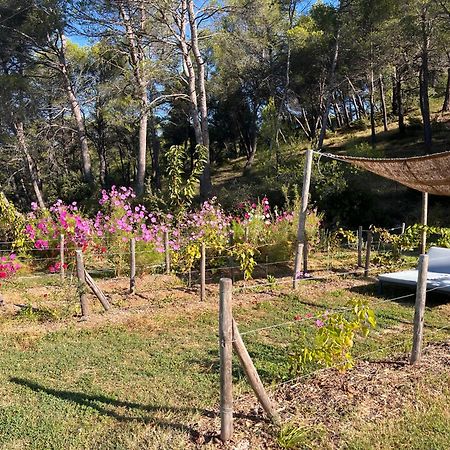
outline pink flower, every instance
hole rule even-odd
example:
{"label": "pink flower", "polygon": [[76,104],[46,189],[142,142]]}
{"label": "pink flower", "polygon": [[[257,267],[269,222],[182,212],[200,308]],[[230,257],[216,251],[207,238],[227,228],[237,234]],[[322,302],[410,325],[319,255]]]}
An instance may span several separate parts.
{"label": "pink flower", "polygon": [[316,327],[320,328],[324,326],[324,322],[322,320],[318,319],[315,322]]}

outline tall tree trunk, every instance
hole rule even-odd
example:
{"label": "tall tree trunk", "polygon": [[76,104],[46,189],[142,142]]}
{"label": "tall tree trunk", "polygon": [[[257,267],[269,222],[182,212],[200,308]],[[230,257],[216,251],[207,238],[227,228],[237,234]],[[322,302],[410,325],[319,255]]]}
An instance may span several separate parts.
{"label": "tall tree trunk", "polygon": [[379,85],[381,102],[382,112],[383,122],[384,132],[388,131],[388,124],[387,113],[385,96],[383,79],[381,73],[379,76]]}
{"label": "tall tree trunk", "polygon": [[[357,121],[361,117],[357,102],[354,94],[353,93],[351,97],[354,110],[354,117]],[[352,114],[352,122],[353,120],[353,112]]]}
{"label": "tall tree trunk", "polygon": [[[130,57],[133,69],[133,73],[138,87],[138,93],[140,104],[139,135],[139,143],[137,159],[137,165],[135,186],[136,194],[141,197],[144,192],[145,184],[147,147],[148,108],[149,106],[147,86],[147,81],[144,70],[142,66],[144,59],[143,53],[138,43],[138,39],[131,23],[131,20],[124,6],[122,1],[117,1],[121,18],[125,29],[129,47]],[[141,16],[141,32],[145,20],[143,2],[140,6]]]}
{"label": "tall tree trunk", "polygon": [[447,70],[447,79],[445,95],[442,110],[442,112],[449,112],[450,110],[450,66]]}
{"label": "tall tree trunk", "polygon": [[46,207],[41,190],[41,183],[36,165],[28,150],[28,148],[25,137],[23,125],[23,122],[19,121],[14,121],[14,128],[18,141],[19,148],[23,154],[25,163],[28,170],[33,188],[38,204],[41,209],[46,209]]}
{"label": "tall tree trunk", "polygon": [[334,116],[335,114],[337,128],[341,128],[343,125],[343,119],[340,111],[339,106],[336,100],[335,94],[333,94],[333,104]]}
{"label": "tall tree trunk", "polygon": [[201,126],[203,142],[202,143],[207,151],[207,161],[203,172],[200,179],[200,194],[202,199],[206,199],[210,196],[212,188],[210,169],[210,150],[208,120],[207,98],[206,89],[206,81],[205,62],[200,51],[197,25],[194,7],[194,0],[183,0],[187,2],[188,15],[189,19],[192,51],[195,57],[197,69],[196,76],[196,80],[198,88],[199,100],[199,109],[201,121]]}
{"label": "tall tree trunk", "polygon": [[371,142],[372,148],[375,148],[376,144],[376,134],[375,113],[374,92],[374,75],[373,68],[371,69],[370,78],[370,111],[371,133]]}
{"label": "tall tree trunk", "polygon": [[342,104],[344,115],[345,122],[347,127],[351,126],[350,125],[351,119],[350,121],[350,116],[347,104],[346,99],[343,92],[341,92]]}
{"label": "tall tree trunk", "polygon": [[67,44],[65,35],[61,32],[60,34],[61,46],[58,53],[59,64],[59,68],[62,75],[64,85],[71,107],[72,112],[74,116],[76,124],[78,138],[81,150],[82,162],[82,171],[84,179],[87,183],[92,184],[94,181],[92,170],[91,160],[86,132],[80,105],[76,96],[69,74],[66,59],[66,46]]}
{"label": "tall tree trunk", "polygon": [[328,86],[328,91],[324,107],[322,114],[322,122],[317,147],[320,151],[322,148],[325,136],[327,126],[328,112],[330,105],[335,82],[335,75],[336,69],[339,53],[340,29],[338,27],[335,37],[335,43],[333,57],[329,75]]}
{"label": "tall tree trunk", "polygon": [[393,115],[398,115],[398,104],[397,99],[398,101],[397,86],[397,68],[394,66],[392,77],[392,111]]}
{"label": "tall tree trunk", "polygon": [[160,191],[161,187],[160,157],[160,148],[161,150],[160,142],[157,135],[154,115],[150,113],[149,118],[149,123],[151,132],[151,136],[152,146],[151,144],[152,152],[152,183],[154,191]]}
{"label": "tall tree trunk", "polygon": [[430,153],[432,150],[432,134],[429,101],[429,49],[430,41],[427,28],[428,28],[428,17],[426,4],[422,8],[421,22],[422,28],[422,43],[421,66],[419,74],[420,96],[420,102],[423,124],[423,134],[426,153]]}
{"label": "tall tree trunk", "polygon": [[364,103],[361,97],[357,92],[354,85],[353,84],[349,78],[350,77],[346,77],[350,87],[352,89],[355,106],[356,105],[359,112],[359,118],[366,116],[366,111],[364,105]]}
{"label": "tall tree trunk", "polygon": [[398,120],[399,134],[404,135],[406,131],[404,116],[403,96],[402,87],[402,74],[400,70],[397,70],[396,75],[396,90],[395,88],[396,98],[397,110]]}

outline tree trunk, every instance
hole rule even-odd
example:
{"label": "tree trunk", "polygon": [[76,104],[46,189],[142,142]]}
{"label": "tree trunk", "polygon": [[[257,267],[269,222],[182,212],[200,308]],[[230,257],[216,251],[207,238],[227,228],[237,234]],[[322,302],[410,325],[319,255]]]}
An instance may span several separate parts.
{"label": "tree trunk", "polygon": [[450,66],[447,70],[447,79],[445,95],[442,110],[442,112],[449,112],[450,110]]}
{"label": "tree trunk", "polygon": [[160,142],[157,135],[154,115],[150,114],[149,118],[149,122],[151,133],[151,142],[152,154],[152,183],[154,191],[160,191],[161,187],[160,159],[160,148],[161,150]]}
{"label": "tree trunk", "polygon": [[371,133],[371,142],[372,148],[375,148],[376,144],[376,133],[375,114],[374,93],[374,74],[373,69],[371,69],[370,78],[370,111]]}
{"label": "tree trunk", "polygon": [[[354,94],[353,93],[351,97],[354,111],[354,117],[356,120],[360,119],[361,116],[359,110],[357,102]],[[353,112],[352,114],[352,122],[353,120]]]}
{"label": "tree trunk", "polygon": [[403,96],[402,87],[402,73],[399,69],[396,72],[396,90],[395,88],[396,98],[397,110],[398,120],[399,134],[404,135],[406,131],[404,116]]}
{"label": "tree trunk", "polygon": [[328,88],[328,92],[323,112],[322,113],[322,122],[317,147],[320,151],[322,148],[327,126],[328,111],[330,107],[331,100],[335,82],[335,75],[339,51],[340,32],[340,28],[338,28],[335,38],[335,44],[333,57],[329,77]]}
{"label": "tree trunk", "polygon": [[385,96],[383,79],[381,73],[379,76],[379,85],[381,102],[383,121],[384,132],[388,131],[388,124],[387,113]]}
{"label": "tree trunk", "polygon": [[[129,46],[130,56],[134,75],[138,88],[140,107],[139,132],[139,143],[137,159],[137,166],[135,186],[137,196],[143,196],[145,185],[147,145],[148,109],[148,102],[147,82],[144,70],[142,67],[144,56],[140,49],[135,31],[133,29],[130,18],[121,1],[117,1],[121,17],[124,25]],[[141,4],[141,28],[143,27],[144,17],[143,8]]]}
{"label": "tree trunk", "polygon": [[398,104],[397,83],[397,70],[395,66],[394,67],[394,71],[392,77],[392,111],[393,115],[398,115]]}
{"label": "tree trunk", "polygon": [[350,116],[347,104],[345,97],[343,93],[341,93],[342,103],[342,104],[344,115],[345,122],[347,127],[351,126],[350,125],[351,119],[350,121]]}
{"label": "tree trunk", "polygon": [[428,26],[427,11],[425,4],[422,9],[421,21],[422,29],[422,43],[421,66],[419,75],[420,95],[420,102],[423,124],[423,134],[426,153],[430,153],[432,150],[432,134],[429,101],[429,57],[429,48],[430,42],[427,30]]}
{"label": "tree trunk", "polygon": [[25,137],[23,125],[22,121],[14,121],[14,127],[18,142],[19,147],[24,156],[24,160],[28,170],[33,188],[38,204],[41,209],[46,209],[46,207],[41,190],[41,183],[36,165],[28,150],[28,148]]}
{"label": "tree trunk", "polygon": [[63,78],[64,85],[71,107],[72,112],[74,116],[76,124],[78,138],[81,150],[82,162],[82,171],[84,179],[87,183],[92,184],[94,180],[92,173],[91,161],[86,132],[80,105],[76,96],[68,71],[66,59],[66,36],[61,32],[60,34],[61,46],[58,53],[59,64],[59,68]]}
{"label": "tree trunk", "polygon": [[194,0],[183,0],[187,1],[188,13],[190,28],[192,50],[195,58],[197,67],[196,80],[198,88],[199,100],[199,107],[203,145],[206,149],[207,161],[203,172],[200,179],[200,195],[202,199],[206,199],[210,196],[212,188],[211,180],[210,167],[209,131],[208,124],[207,93],[206,95],[206,83],[205,62],[201,54],[199,46],[198,32],[196,18],[194,8]]}
{"label": "tree trunk", "polygon": [[359,112],[359,118],[366,116],[366,112],[365,110],[364,103],[361,98],[361,97],[357,92],[353,84],[350,79],[346,77],[350,87],[352,89],[354,102],[355,103],[355,107]]}

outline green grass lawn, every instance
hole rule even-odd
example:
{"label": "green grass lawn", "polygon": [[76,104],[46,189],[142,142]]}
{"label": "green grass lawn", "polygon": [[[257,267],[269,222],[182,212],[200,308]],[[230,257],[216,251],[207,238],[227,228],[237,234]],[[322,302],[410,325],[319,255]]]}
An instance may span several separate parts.
{"label": "green grass lawn", "polygon": [[[208,301],[202,304],[194,293],[188,299],[163,299],[122,314],[116,310],[117,320],[104,321],[109,315],[96,313],[91,323],[78,323],[74,318],[42,323],[24,315],[0,318],[0,449],[182,449],[195,446],[192,437],[205,432],[218,433],[219,371],[217,325],[217,294],[211,286]],[[375,284],[350,276],[323,281],[305,281],[297,292],[293,292],[287,283],[237,293],[234,297],[234,314],[242,333],[279,323],[292,321],[295,315],[314,314],[344,306],[350,298],[363,297],[373,303],[379,326],[366,340],[357,340],[354,356],[365,356],[365,360],[380,360],[410,350],[413,297],[397,302],[383,301],[400,293],[388,290],[385,297],[377,296]],[[436,379],[436,392],[418,388],[417,396],[422,398],[423,411],[407,407],[396,417],[384,418],[373,422],[342,416],[343,431],[339,431],[336,445],[341,448],[425,448],[446,449],[450,438],[448,377],[441,376]],[[273,392],[276,384],[289,379],[289,354],[293,343],[301,345],[310,341],[314,326],[309,322],[300,322],[243,335],[264,384]],[[445,299],[435,298],[426,310],[426,342],[448,340],[449,331],[436,329],[449,323],[450,309]],[[240,399],[250,392],[243,373],[236,360],[234,372],[235,409],[241,410]],[[322,427],[321,439],[308,441],[311,448],[330,448],[334,431]],[[277,431],[270,431],[270,448],[277,448]],[[414,435],[417,446],[407,447]],[[248,435],[256,438],[250,427]]]}

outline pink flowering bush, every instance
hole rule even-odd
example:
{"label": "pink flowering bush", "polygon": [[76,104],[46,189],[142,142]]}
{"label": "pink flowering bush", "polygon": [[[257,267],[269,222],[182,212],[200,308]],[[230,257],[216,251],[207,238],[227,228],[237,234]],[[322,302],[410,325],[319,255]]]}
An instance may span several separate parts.
{"label": "pink flowering bush", "polygon": [[[217,203],[215,198],[204,202],[199,210],[185,212],[180,218],[176,226],[171,229],[172,245],[174,260],[180,269],[184,270],[192,268],[196,261],[200,260],[201,254],[201,244],[204,243],[207,249],[207,253],[209,257],[220,255],[229,247],[230,225],[231,217],[224,212],[221,206]],[[221,260],[214,259],[215,263]]]}
{"label": "pink flowering bush", "polygon": [[2,256],[0,259],[0,279],[4,279],[9,278],[16,274],[16,273],[21,267],[21,265],[16,262],[16,256],[15,254],[11,254],[8,256]]}
{"label": "pink flowering bush", "polygon": [[167,227],[161,221],[157,215],[147,210],[145,206],[140,204],[134,204],[135,194],[132,188],[112,186],[109,191],[101,190],[100,209],[97,213],[93,222],[93,227],[98,243],[97,248],[113,266],[118,274],[128,265],[129,257],[129,243],[131,238],[135,238],[138,265],[148,264],[152,265],[162,261],[163,243],[163,234]]}
{"label": "pink flowering bush", "polygon": [[26,236],[32,243],[34,252],[39,252],[40,254],[36,261],[45,261],[50,271],[53,272],[59,258],[60,234],[64,234],[65,250],[67,255],[73,253],[75,249],[79,248],[86,252],[88,248],[92,246],[93,242],[93,234],[92,221],[84,217],[79,210],[76,201],[67,206],[62,200],[58,200],[48,209],[40,209],[36,203],[32,203],[32,212],[27,215],[27,223],[25,226],[25,232]]}

